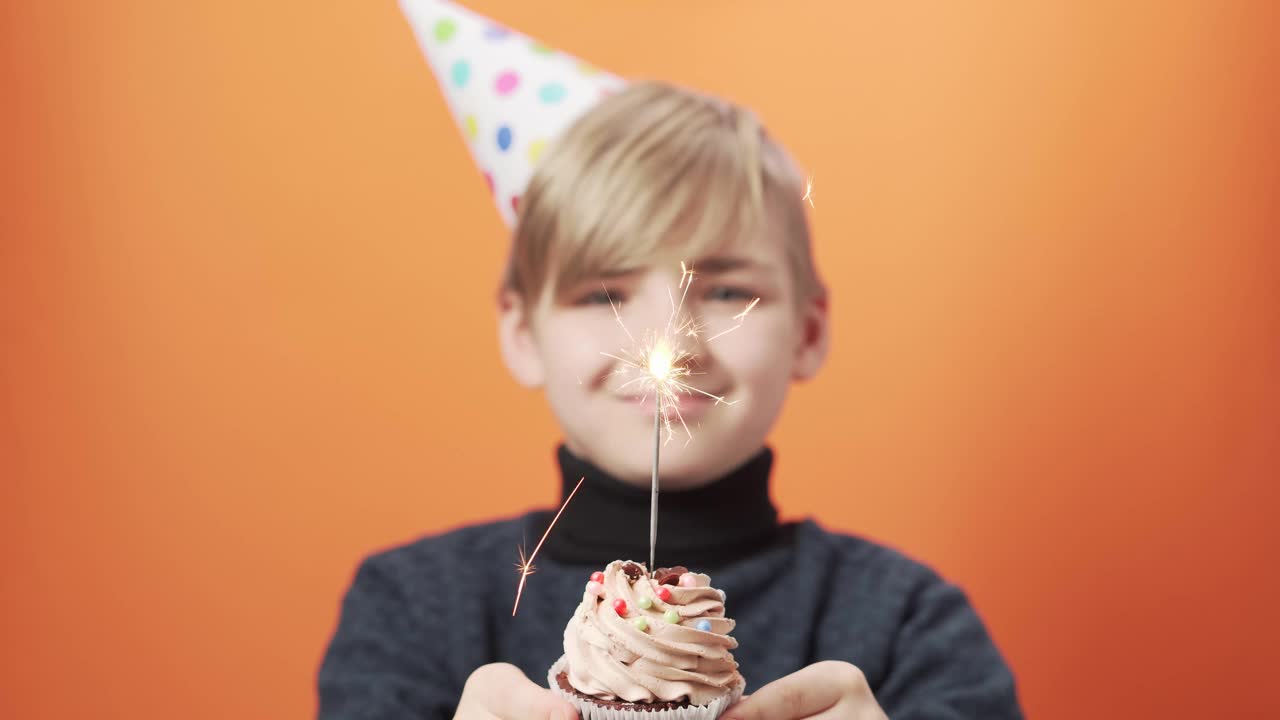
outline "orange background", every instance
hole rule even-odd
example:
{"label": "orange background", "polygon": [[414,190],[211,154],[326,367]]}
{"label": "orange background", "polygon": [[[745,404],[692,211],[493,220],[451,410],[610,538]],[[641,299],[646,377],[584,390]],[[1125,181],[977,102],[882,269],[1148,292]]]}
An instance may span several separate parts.
{"label": "orange background", "polygon": [[[1016,671],[1031,717],[1276,717],[1280,702],[1274,691],[1280,455],[1280,148],[1275,5],[1202,1],[975,7],[968,3],[729,3],[470,0],[473,8],[624,75],[660,77],[726,95],[756,108],[816,179],[813,216],[820,264],[834,290],[834,354],[822,377],[796,390],[777,431],[776,498],[788,517],[818,513],[828,526],[875,536],[933,564],[968,589]],[[554,426],[539,396],[519,390],[498,364],[491,298],[505,246],[503,229],[395,2],[137,2],[23,4],[4,9],[4,211],[0,216],[0,548],[0,718],[285,718],[314,714],[314,674],[354,566],[364,554],[427,532],[554,503]]]}

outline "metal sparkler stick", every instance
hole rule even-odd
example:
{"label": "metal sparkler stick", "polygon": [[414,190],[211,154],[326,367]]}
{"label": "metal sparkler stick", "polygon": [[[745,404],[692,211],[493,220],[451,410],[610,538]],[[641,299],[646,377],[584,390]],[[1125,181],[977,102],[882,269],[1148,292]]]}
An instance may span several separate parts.
{"label": "metal sparkler stick", "polygon": [[656,394],[656,404],[654,428],[654,455],[652,469],[651,502],[649,572],[653,573],[655,569],[655,552],[657,535],[659,478],[659,462],[661,443],[661,423],[663,410],[661,394]]}

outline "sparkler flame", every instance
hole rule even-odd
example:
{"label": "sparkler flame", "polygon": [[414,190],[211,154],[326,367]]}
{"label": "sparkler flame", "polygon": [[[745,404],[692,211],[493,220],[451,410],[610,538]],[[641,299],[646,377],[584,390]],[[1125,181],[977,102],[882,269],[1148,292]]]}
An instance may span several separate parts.
{"label": "sparkler flame", "polygon": [[809,176],[806,182],[806,189],[801,201],[807,201],[813,209],[814,206],[812,198],[813,184],[813,176]]}
{"label": "sparkler flame", "polygon": [[650,352],[648,359],[648,372],[657,382],[667,382],[673,370],[673,353],[664,341],[659,340]]}

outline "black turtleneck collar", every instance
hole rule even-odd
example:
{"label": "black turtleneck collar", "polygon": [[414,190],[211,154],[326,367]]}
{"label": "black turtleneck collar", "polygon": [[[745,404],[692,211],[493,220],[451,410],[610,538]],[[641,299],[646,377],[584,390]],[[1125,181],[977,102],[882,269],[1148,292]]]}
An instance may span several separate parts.
{"label": "black turtleneck collar", "polygon": [[[660,492],[656,557],[657,567],[683,565],[692,568],[716,567],[769,545],[778,538],[780,528],[777,511],[769,498],[769,479],[774,453],[766,447],[745,463],[723,477],[698,488]],[[547,539],[542,552],[562,563],[603,565],[618,558],[647,563],[649,554],[650,489],[626,484],[576,456],[562,445],[557,454],[562,476],[562,502],[582,477],[586,479]]]}

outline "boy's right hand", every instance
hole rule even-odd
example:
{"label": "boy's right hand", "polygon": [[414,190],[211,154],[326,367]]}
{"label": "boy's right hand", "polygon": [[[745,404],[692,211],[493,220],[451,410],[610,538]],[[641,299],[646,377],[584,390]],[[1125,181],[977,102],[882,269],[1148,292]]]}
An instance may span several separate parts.
{"label": "boy's right hand", "polygon": [[453,720],[577,720],[577,712],[570,703],[554,695],[551,691],[532,682],[516,666],[506,663],[494,663],[479,667],[468,677]]}

